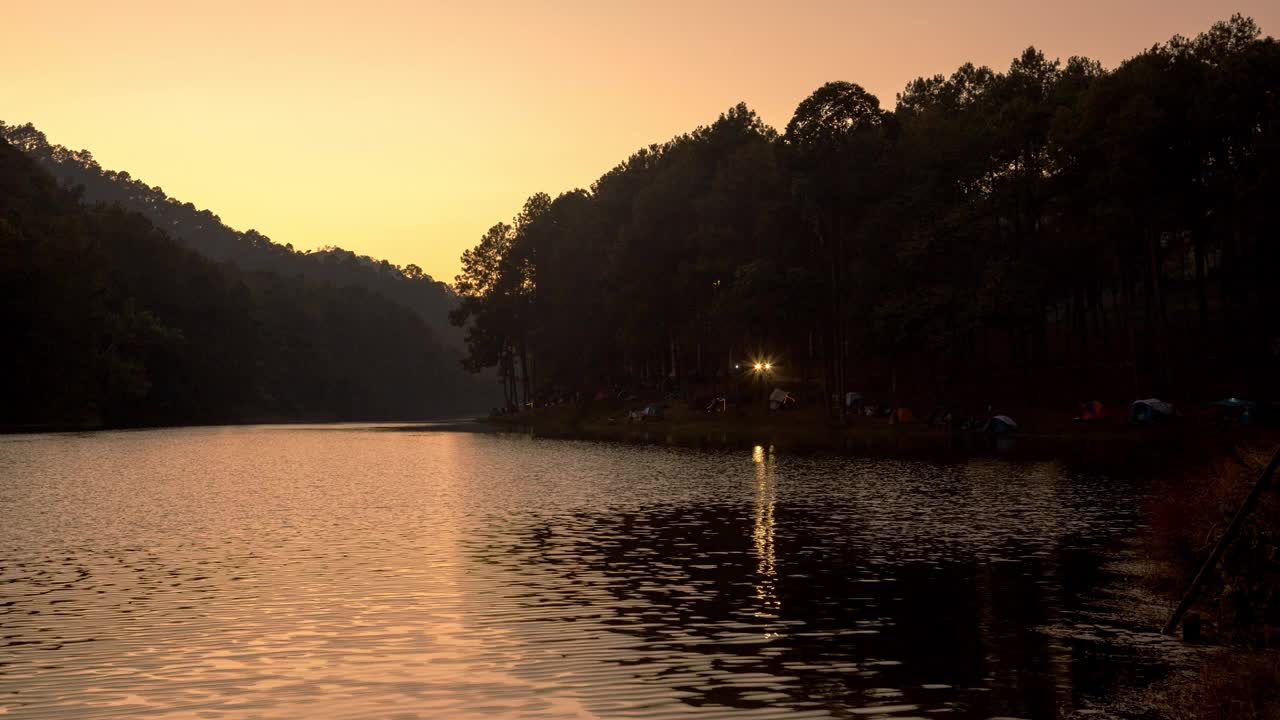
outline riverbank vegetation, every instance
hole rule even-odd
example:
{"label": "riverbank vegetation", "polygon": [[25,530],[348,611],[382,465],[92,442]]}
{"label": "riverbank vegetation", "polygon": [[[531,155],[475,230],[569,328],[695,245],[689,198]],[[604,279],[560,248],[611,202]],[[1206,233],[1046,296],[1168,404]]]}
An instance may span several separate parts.
{"label": "riverbank vegetation", "polygon": [[457,354],[440,341],[418,313],[366,286],[211,260],[178,243],[146,217],[116,204],[86,204],[84,186],[68,189],[34,161],[0,138],[0,301],[8,311],[7,350],[0,357],[0,427],[102,427],[255,421],[414,418],[464,412],[476,408],[481,389],[460,372]]}
{"label": "riverbank vegetation", "polygon": [[[1275,449],[1274,434],[1267,435],[1265,444],[1241,444],[1229,453],[1195,465],[1184,471],[1185,476],[1150,501],[1148,515],[1152,521],[1151,544],[1148,556],[1173,568],[1173,573],[1165,575],[1168,591],[1186,587],[1253,487]],[[1196,606],[1206,617],[1204,632],[1209,637],[1242,645],[1261,646],[1280,644],[1280,493],[1275,492],[1274,482],[1271,490],[1263,491],[1237,538],[1227,548],[1203,597]]]}
{"label": "riverbank vegetation", "polygon": [[1214,658],[1202,666],[1194,677],[1176,677],[1157,684],[1147,696],[1152,716],[1172,720],[1274,720],[1280,716],[1280,660],[1274,652],[1242,651]]}
{"label": "riverbank vegetation", "polygon": [[[463,257],[454,322],[466,328],[469,369],[497,369],[509,407],[616,396],[697,399],[724,394],[746,396],[756,383],[788,385],[805,405],[844,408],[830,400],[854,391],[887,405],[1055,407],[1068,414],[1086,399],[1119,402],[1152,395],[1190,403],[1227,395],[1275,399],[1280,366],[1280,248],[1273,242],[1280,192],[1280,44],[1238,15],[1191,39],[1177,36],[1110,69],[1081,56],[1057,61],[1030,47],[1002,71],[971,65],[908,83],[891,111],[855,82],[828,82],[803,101],[782,133],[766,125],[745,104],[732,107],[713,123],[633,154],[586,189],[532,196],[511,223],[497,223]],[[772,363],[763,378],[755,362]]]}
{"label": "riverbank vegetation", "polygon": [[[1202,623],[1204,639],[1240,649],[1214,656],[1188,676],[1179,675],[1157,684],[1150,693],[1152,701],[1170,718],[1212,718],[1238,720],[1280,717],[1280,604],[1280,495],[1275,484],[1260,494],[1259,501],[1209,577],[1204,590],[1193,609],[1196,624]],[[1176,603],[1228,525],[1275,451],[1275,435],[1255,437],[1220,456],[1192,466],[1148,501],[1149,530],[1143,535],[1149,571],[1143,579],[1160,595]]]}
{"label": "riverbank vegetation", "polygon": [[[922,421],[897,424],[892,417],[849,416],[844,423],[832,423],[822,406],[810,405],[783,412],[770,411],[763,402],[744,403],[721,413],[707,413],[681,402],[662,403],[661,418],[633,419],[635,401],[611,399],[582,403],[566,403],[493,416],[485,420],[486,426],[545,437],[665,444],[686,447],[749,448],[760,445],[801,452],[854,452],[871,456],[894,456],[932,459],[998,453],[1001,457],[1068,460],[1092,467],[1114,468],[1128,465],[1156,451],[1195,458],[1214,453],[1220,446],[1222,433],[1206,433],[1198,423],[1181,423],[1171,427],[1143,427],[1118,420],[1084,425],[1052,412],[1032,412],[1019,421],[1026,428],[1008,436]],[[1224,434],[1234,434],[1236,429],[1223,429]]]}

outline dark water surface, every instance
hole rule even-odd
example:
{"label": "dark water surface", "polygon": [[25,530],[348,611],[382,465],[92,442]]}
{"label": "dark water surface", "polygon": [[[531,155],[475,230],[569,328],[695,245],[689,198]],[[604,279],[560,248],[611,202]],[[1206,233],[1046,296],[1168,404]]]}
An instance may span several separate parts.
{"label": "dark water surface", "polygon": [[1058,464],[975,460],[952,464],[777,454],[767,449],[716,452],[451,432],[397,432],[350,426],[269,426],[0,437],[0,716],[28,718],[177,717],[520,717],[1049,717],[1104,706],[1107,698],[1159,675],[1157,639],[1139,634],[1120,646],[1099,638],[1130,629],[1106,626],[1116,577],[1104,568],[1134,532],[1136,481],[1071,473]]}

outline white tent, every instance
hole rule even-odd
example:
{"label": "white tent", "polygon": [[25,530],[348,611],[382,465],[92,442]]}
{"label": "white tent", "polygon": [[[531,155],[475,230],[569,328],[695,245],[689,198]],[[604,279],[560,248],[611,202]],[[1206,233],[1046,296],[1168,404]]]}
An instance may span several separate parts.
{"label": "white tent", "polygon": [[785,406],[788,401],[795,402],[791,394],[780,388],[776,388],[770,393],[769,400],[769,409],[776,410]]}
{"label": "white tent", "polygon": [[1154,412],[1166,415],[1173,415],[1173,407],[1170,403],[1154,398],[1145,399],[1136,401],[1132,405],[1141,405],[1149,407]]}

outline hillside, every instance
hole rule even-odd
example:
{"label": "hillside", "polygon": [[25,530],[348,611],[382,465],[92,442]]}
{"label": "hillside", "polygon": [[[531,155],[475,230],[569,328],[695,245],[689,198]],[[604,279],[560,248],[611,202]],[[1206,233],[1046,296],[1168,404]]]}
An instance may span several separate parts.
{"label": "hillside", "polygon": [[83,203],[80,191],[69,190],[38,164],[0,138],[0,301],[9,311],[9,351],[0,355],[0,425],[100,427],[283,420],[346,420],[431,417],[468,413],[485,407],[486,384],[461,372],[455,353],[438,342],[420,315],[369,289],[214,262],[178,243],[141,214],[115,205]]}
{"label": "hillside", "polygon": [[226,226],[216,214],[169,196],[159,187],[153,187],[123,171],[103,169],[88,150],[77,151],[49,142],[45,134],[30,124],[8,125],[0,120],[0,136],[30,157],[67,187],[83,187],[83,200],[92,203],[118,204],[125,209],[140,212],[180,244],[216,262],[230,262],[245,271],[269,271],[284,275],[301,275],[312,281],[359,287],[377,293],[414,310],[440,339],[451,348],[461,349],[461,334],[447,322],[447,314],[457,303],[449,286],[430,277],[413,264],[403,268],[337,247],[305,252],[275,242],[253,229],[242,232]]}

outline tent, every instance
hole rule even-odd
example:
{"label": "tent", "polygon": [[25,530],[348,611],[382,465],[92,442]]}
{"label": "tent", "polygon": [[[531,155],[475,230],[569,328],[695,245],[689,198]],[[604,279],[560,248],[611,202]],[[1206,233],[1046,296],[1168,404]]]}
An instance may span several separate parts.
{"label": "tent", "polygon": [[996,433],[1006,433],[1015,431],[1018,427],[1016,421],[1008,415],[996,415],[990,419],[987,429],[991,432]]}
{"label": "tent", "polygon": [[1251,408],[1255,406],[1254,402],[1232,397],[1221,400],[1215,401],[1209,404],[1210,406],[1231,409],[1238,409]]}
{"label": "tent", "polygon": [[650,403],[643,408],[641,415],[643,419],[659,420],[663,418],[663,408],[657,403]]}
{"label": "tent", "polygon": [[1225,398],[1208,404],[1220,410],[1219,417],[1223,422],[1237,422],[1243,425],[1247,425],[1253,422],[1253,409],[1257,403],[1233,397]]}
{"label": "tent", "polygon": [[1151,424],[1169,419],[1173,414],[1173,408],[1171,404],[1155,398],[1134,401],[1131,405],[1130,412],[1130,422],[1142,424]]}
{"label": "tent", "polygon": [[893,410],[890,420],[891,424],[896,424],[909,423],[914,421],[914,417],[910,408],[904,407],[900,407]]}
{"label": "tent", "polygon": [[845,400],[844,404],[846,409],[852,409],[860,407],[863,405],[863,396],[859,393],[850,391],[845,393]]}
{"label": "tent", "polygon": [[795,403],[795,399],[791,394],[780,388],[776,388],[770,393],[769,400],[769,409],[774,410],[788,407],[790,405]]}
{"label": "tent", "polygon": [[1078,420],[1085,422],[1091,422],[1100,420],[1105,418],[1106,414],[1103,406],[1101,402],[1095,400],[1086,402],[1081,405],[1081,414]]}

